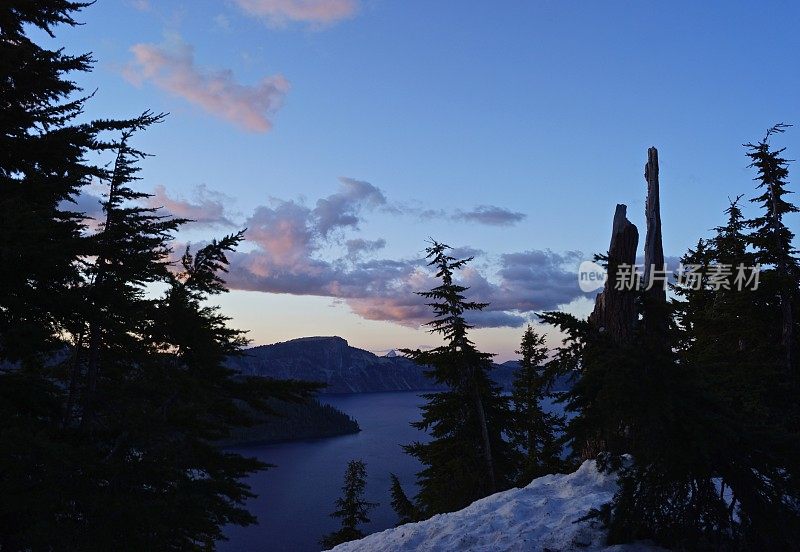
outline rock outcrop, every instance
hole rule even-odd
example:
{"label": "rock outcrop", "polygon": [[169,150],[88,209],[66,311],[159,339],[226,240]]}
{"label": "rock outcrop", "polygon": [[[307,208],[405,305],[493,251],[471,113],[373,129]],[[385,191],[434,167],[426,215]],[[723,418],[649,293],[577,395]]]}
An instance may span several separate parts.
{"label": "rock outcrop", "polygon": [[247,349],[242,357],[230,359],[229,364],[243,374],[283,379],[293,379],[324,382],[327,386],[322,393],[357,393],[368,392],[430,390],[437,388],[436,384],[424,375],[423,369],[404,357],[380,357],[368,351],[349,346],[348,342],[340,337],[305,337],[284,342]]}

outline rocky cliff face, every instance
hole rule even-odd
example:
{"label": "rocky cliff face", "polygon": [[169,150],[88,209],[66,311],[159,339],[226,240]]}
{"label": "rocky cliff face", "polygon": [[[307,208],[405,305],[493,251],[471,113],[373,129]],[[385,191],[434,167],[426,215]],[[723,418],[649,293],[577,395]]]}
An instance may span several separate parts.
{"label": "rocky cliff face", "polygon": [[[424,369],[403,356],[378,356],[368,351],[349,346],[346,340],[340,337],[305,337],[284,342],[247,349],[242,357],[230,359],[229,365],[243,374],[281,379],[294,379],[323,382],[328,385],[321,393],[354,393],[392,391],[423,391],[443,389],[424,375]],[[510,390],[514,372],[518,366],[517,361],[510,361],[495,365],[489,376],[503,389]],[[565,390],[557,385],[555,391]]]}
{"label": "rocky cliff face", "polygon": [[434,382],[425,377],[423,369],[402,356],[380,357],[368,351],[349,346],[346,340],[339,337],[306,337],[276,344],[256,347],[246,350],[244,356],[232,359],[229,365],[244,374],[283,379],[294,379],[325,382],[327,386],[322,393],[357,393],[366,392],[432,390],[437,388]]}

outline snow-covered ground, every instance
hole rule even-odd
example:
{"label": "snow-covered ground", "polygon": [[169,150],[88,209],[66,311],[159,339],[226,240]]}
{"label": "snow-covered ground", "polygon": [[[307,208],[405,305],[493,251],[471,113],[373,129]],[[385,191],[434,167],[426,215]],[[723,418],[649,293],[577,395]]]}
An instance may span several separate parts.
{"label": "snow-covered ground", "polygon": [[384,552],[415,551],[438,552],[465,551],[486,552],[524,551],[529,552],[603,551],[608,552],[654,552],[664,550],[646,543],[610,546],[604,546],[605,533],[597,521],[574,523],[593,507],[599,507],[611,499],[617,487],[615,476],[598,472],[594,461],[586,461],[576,472],[566,475],[551,475],[536,479],[526,487],[498,493],[475,502],[463,510],[435,516],[422,522],[404,525],[367,536],[363,539],[346,543],[333,549],[337,552]]}

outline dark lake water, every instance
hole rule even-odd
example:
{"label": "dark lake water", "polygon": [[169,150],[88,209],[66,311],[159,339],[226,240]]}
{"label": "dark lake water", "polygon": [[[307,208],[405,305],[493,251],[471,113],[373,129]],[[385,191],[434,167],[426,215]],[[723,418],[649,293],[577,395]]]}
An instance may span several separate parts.
{"label": "dark lake water", "polygon": [[219,551],[238,551],[300,552],[321,550],[317,542],[325,534],[338,528],[338,520],[328,517],[334,508],[334,501],[340,496],[343,474],[349,460],[360,459],[366,462],[368,475],[366,494],[368,500],[381,504],[371,512],[371,523],[362,528],[369,533],[395,526],[396,517],[390,506],[390,473],[397,474],[409,495],[414,495],[413,481],[420,464],[402,451],[401,445],[417,440],[426,440],[428,436],[409,426],[409,422],[420,418],[418,407],[425,401],[415,392],[393,392],[362,394],[321,396],[321,400],[338,408],[356,419],[363,430],[357,434],[323,439],[230,449],[245,455],[256,457],[278,467],[253,475],[248,482],[258,497],[248,502],[247,508],[258,517],[260,524],[248,527],[229,527],[226,531],[229,541],[219,543]]}

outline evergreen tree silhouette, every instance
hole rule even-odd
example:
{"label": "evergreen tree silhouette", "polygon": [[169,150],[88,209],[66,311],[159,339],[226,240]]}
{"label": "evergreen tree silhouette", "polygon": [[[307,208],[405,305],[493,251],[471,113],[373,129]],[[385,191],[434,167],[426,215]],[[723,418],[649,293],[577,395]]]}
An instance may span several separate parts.
{"label": "evergreen tree silhouette", "polygon": [[557,435],[564,430],[564,422],[561,416],[544,412],[542,402],[546,395],[549,385],[544,365],[548,355],[543,335],[537,334],[529,324],[524,334],[517,354],[521,355],[520,365],[514,375],[512,386],[511,400],[513,407],[513,423],[508,432],[511,443],[522,453],[520,473],[517,477],[518,485],[527,485],[534,478],[558,471],[564,467],[560,457],[562,448]]}
{"label": "evergreen tree silhouette", "polygon": [[[610,544],[649,538],[671,548],[691,550],[791,550],[800,538],[800,451],[796,373],[786,346],[785,322],[795,320],[793,299],[798,282],[790,234],[781,223],[782,216],[795,210],[790,204],[774,200],[785,196],[786,163],[765,142],[748,146],[751,159],[757,159],[759,188],[768,190],[756,199],[767,213],[746,221],[736,198],[726,211],[727,219],[711,238],[702,240],[683,257],[683,265],[696,265],[700,278],[673,286],[670,327],[665,337],[670,351],[651,347],[652,341],[643,337],[640,317],[632,344],[622,347],[611,345],[590,324],[565,313],[544,313],[543,319],[560,327],[568,336],[548,366],[552,372],[577,371],[578,383],[564,397],[567,409],[576,413],[566,428],[574,452],[592,435],[602,435],[600,466],[620,471],[620,488],[607,508],[597,513],[608,524]],[[745,269],[763,263],[759,289],[740,289],[736,281],[739,265]],[[785,305],[792,305],[792,314],[785,315]]]}
{"label": "evergreen tree silhouette", "polygon": [[326,549],[332,548],[339,544],[362,538],[364,535],[358,526],[369,521],[368,512],[379,504],[366,501],[364,495],[366,484],[366,466],[364,462],[359,460],[353,460],[348,463],[342,489],[343,495],[336,500],[336,509],[330,516],[341,519],[341,528],[335,532],[325,536],[319,543]]}
{"label": "evergreen tree silhouette", "polygon": [[511,422],[507,400],[488,376],[493,355],[479,351],[468,337],[469,326],[464,317],[466,312],[481,310],[487,305],[467,300],[463,294],[469,289],[454,282],[455,272],[465,266],[471,259],[456,259],[448,254],[449,246],[433,241],[426,251],[430,266],[434,267],[440,284],[429,291],[417,292],[428,301],[436,316],[429,324],[431,333],[442,335],[445,344],[425,351],[404,349],[404,353],[418,364],[427,367],[427,374],[436,382],[447,386],[448,390],[424,395],[428,403],[422,407],[422,420],[411,423],[416,428],[430,432],[432,439],[429,443],[416,442],[405,447],[406,451],[420,460],[424,467],[418,475],[419,491],[415,499],[416,505],[423,516],[460,509],[478,499],[508,487],[513,467],[513,450],[501,435]]}
{"label": "evergreen tree silhouette", "polygon": [[[228,267],[228,255],[244,237],[240,232],[185,253],[178,264],[171,259],[174,234],[184,222],[141,205],[149,196],[138,189],[139,163],[147,156],[132,145],[135,134],[161,121],[163,116],[148,112],[131,119],[75,123],[88,101],[67,75],[91,69],[92,58],[44,50],[26,34],[34,27],[50,33],[59,24],[76,25],[75,13],[89,4],[54,0],[38,2],[11,0],[0,7],[0,91],[4,104],[0,133],[0,329],[0,525],[0,550],[212,550],[226,524],[247,525],[256,520],[242,505],[252,494],[242,478],[267,465],[214,446],[235,427],[252,424],[254,413],[269,413],[268,400],[305,401],[318,386],[307,383],[240,377],[225,366],[225,359],[238,353],[247,340],[210,301],[227,290],[222,276]],[[73,201],[87,184],[106,185],[105,203],[96,229]],[[96,165],[87,161],[90,154],[98,158]]]}
{"label": "evergreen tree silhouette", "polygon": [[398,517],[397,525],[419,521],[421,516],[418,509],[408,497],[403,489],[398,477],[393,473],[390,474],[391,486],[390,492],[391,498],[391,505]]}
{"label": "evergreen tree silhouette", "polygon": [[780,314],[780,334],[785,366],[788,371],[797,371],[796,354],[797,328],[796,303],[799,262],[792,244],[794,234],[783,221],[785,215],[798,212],[798,208],[785,199],[791,192],[787,190],[788,162],[782,155],[784,149],[772,150],[770,146],[770,138],[785,131],[791,125],[777,124],[768,130],[764,138],[759,142],[745,144],[748,156],[752,162],[750,166],[757,170],[758,189],[763,193],[751,200],[762,207],[763,214],[747,222],[753,230],[749,238],[756,251],[755,261],[764,267],[763,289],[778,295]]}

